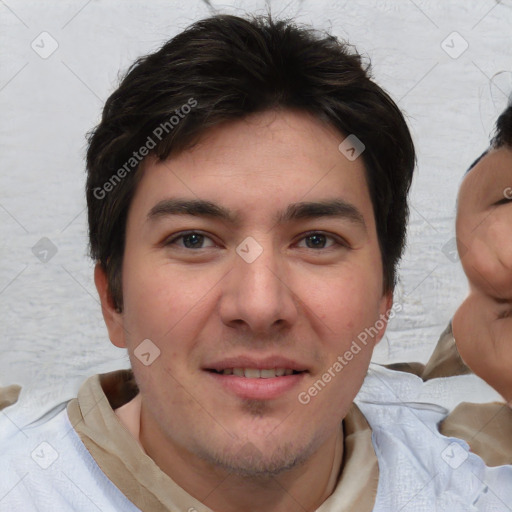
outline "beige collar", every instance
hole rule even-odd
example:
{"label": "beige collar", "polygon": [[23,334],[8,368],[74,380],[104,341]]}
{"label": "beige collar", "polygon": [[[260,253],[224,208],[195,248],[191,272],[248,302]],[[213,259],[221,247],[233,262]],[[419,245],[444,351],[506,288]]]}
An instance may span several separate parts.
{"label": "beige collar", "polygon": [[[198,512],[212,511],[189,494],[164,473],[144,451],[137,440],[136,420],[131,419],[131,425],[135,424],[135,431],[129,431],[114,411],[137,397],[138,391],[131,370],[122,370],[91,377],[81,386],[77,397],[68,404],[67,412],[71,422],[80,438],[99,466],[111,481],[142,511],[160,512],[187,512],[193,508]],[[378,482],[378,464],[371,438],[371,429],[361,412],[354,403],[343,422],[344,434],[344,447],[343,454],[340,446],[338,451],[341,464],[341,475],[339,469],[340,463],[335,464],[331,478],[337,479],[334,491],[316,512],[371,512],[374,506]],[[121,415],[128,414],[137,415],[135,407],[123,409]]]}

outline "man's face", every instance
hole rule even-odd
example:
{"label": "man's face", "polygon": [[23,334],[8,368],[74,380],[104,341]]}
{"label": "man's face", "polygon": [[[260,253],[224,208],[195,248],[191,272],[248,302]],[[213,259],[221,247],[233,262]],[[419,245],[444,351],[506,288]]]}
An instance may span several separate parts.
{"label": "man's face", "polygon": [[459,194],[456,228],[461,261],[472,288],[495,298],[512,300],[512,149],[505,147],[491,151],[468,173],[461,186]]}
{"label": "man's face", "polygon": [[[340,424],[364,379],[374,346],[384,332],[383,321],[378,322],[379,334],[351,351],[350,361],[344,356],[363,329],[373,327],[390,306],[390,295],[383,295],[383,272],[374,218],[362,157],[350,162],[337,148],[344,136],[304,114],[289,112],[268,112],[212,129],[196,146],[164,162],[148,159],[129,211],[122,273],[124,312],[108,325],[112,343],[127,347],[142,399],[142,429],[166,440],[171,447],[221,467],[250,474],[286,469],[304,460],[337,434]],[[147,367],[137,358],[137,347],[148,338],[161,354]],[[307,392],[331,367],[331,372],[313,392]],[[332,370],[340,355],[346,363]],[[330,209],[323,203],[337,201]],[[208,209],[200,201],[211,203]]]}

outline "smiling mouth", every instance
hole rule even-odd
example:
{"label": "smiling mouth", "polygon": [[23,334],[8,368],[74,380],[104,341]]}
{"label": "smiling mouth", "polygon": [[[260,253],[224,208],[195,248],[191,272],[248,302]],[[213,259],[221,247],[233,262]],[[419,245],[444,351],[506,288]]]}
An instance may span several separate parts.
{"label": "smiling mouth", "polygon": [[259,369],[257,368],[227,368],[222,370],[209,369],[210,372],[220,375],[243,377],[250,379],[267,379],[279,377],[284,377],[304,373],[304,371],[298,371],[288,368]]}
{"label": "smiling mouth", "polygon": [[[210,377],[209,385],[218,385],[229,394],[244,400],[273,400],[282,399],[300,386],[309,371],[293,362],[278,361],[272,362],[268,361],[264,362],[238,361],[228,361],[213,365],[204,369]],[[249,366],[230,366],[238,363],[246,364]]]}

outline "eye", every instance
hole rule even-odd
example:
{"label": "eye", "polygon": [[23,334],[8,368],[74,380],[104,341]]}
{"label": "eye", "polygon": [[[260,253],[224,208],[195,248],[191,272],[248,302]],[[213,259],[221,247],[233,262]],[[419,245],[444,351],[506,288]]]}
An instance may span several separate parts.
{"label": "eye", "polygon": [[[300,241],[305,241],[306,245],[305,247],[311,249],[323,249],[330,248],[336,246],[343,246],[347,247],[348,245],[337,237],[332,236],[325,234],[321,232],[310,232],[305,235]],[[302,246],[299,242],[298,246]]]}
{"label": "eye", "polygon": [[499,206],[507,204],[512,204],[512,197],[505,197],[501,199],[492,204],[491,206]]}
{"label": "eye", "polygon": [[[210,237],[198,231],[191,231],[175,234],[162,243],[164,247],[174,246],[180,249],[204,249],[210,247],[216,247],[216,245]],[[300,239],[298,246],[303,248],[312,249],[328,249],[338,247],[349,247],[346,242],[338,237],[320,232],[309,232]]]}
{"label": "eye", "polygon": [[[205,235],[199,232],[195,231],[191,231],[189,232],[183,232],[179,234],[175,235],[168,239],[164,242],[164,246],[176,246],[182,249],[201,249],[209,247],[214,247],[216,246],[212,239]],[[211,243],[205,246],[205,241],[210,241]]]}

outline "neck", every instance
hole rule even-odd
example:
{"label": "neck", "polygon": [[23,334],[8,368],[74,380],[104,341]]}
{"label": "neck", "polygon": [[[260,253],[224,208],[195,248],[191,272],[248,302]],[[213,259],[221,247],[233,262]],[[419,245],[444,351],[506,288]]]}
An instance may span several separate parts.
{"label": "neck", "polygon": [[314,511],[332,494],[338,480],[343,454],[343,430],[341,426],[326,439],[309,459],[299,466],[286,470],[275,476],[250,477],[238,475],[213,465],[175,443],[155,426],[147,411],[142,407],[140,425],[140,441],[146,452],[164,472],[186,491],[214,511],[235,512],[242,510],[273,512],[288,512],[292,510]]}

